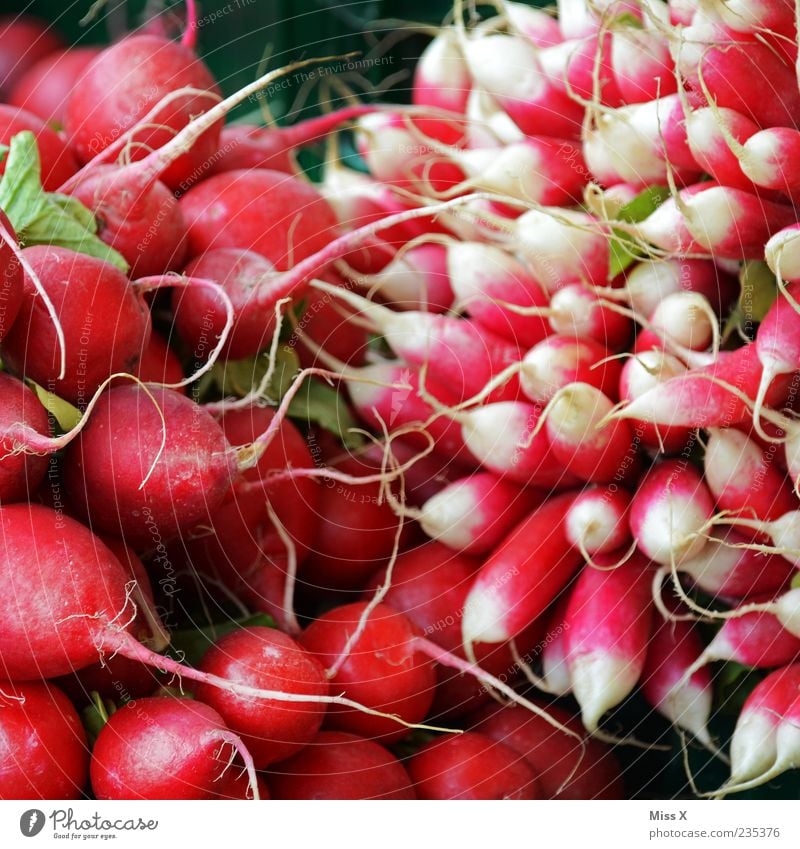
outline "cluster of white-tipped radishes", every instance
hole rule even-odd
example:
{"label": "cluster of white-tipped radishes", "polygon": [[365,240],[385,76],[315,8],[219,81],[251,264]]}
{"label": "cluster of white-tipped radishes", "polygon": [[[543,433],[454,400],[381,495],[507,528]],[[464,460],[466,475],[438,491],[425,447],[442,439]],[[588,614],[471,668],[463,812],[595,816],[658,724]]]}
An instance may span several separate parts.
{"label": "cluster of white-tipped radishes", "polygon": [[[793,413],[800,366],[800,231],[793,205],[792,152],[800,139],[795,10],[792,2],[569,1],[554,14],[499,1],[495,18],[468,21],[462,4],[419,59],[410,107],[353,103],[287,128],[224,124],[230,110],[316,59],[271,72],[225,100],[195,50],[196,4],[181,41],[169,39],[158,21],[87,58],[54,50],[34,21],[9,21],[0,32],[2,107],[0,373],[0,798],[204,798],[620,798],[626,791],[611,745],[649,745],[609,714],[635,692],[695,744],[724,760],[727,743],[708,731],[715,704],[710,662],[727,660],[765,673],[741,711],[730,746],[729,794],[792,770],[800,756],[800,589],[791,589],[800,555],[800,431]],[[300,171],[293,152],[323,139],[329,151],[317,186]],[[335,133],[351,121],[365,171],[342,164]]]}

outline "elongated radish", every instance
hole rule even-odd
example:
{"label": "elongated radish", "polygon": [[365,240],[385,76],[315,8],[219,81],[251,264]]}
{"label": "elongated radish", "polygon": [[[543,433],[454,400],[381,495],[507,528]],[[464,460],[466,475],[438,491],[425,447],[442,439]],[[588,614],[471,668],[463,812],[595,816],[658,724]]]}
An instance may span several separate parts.
{"label": "elongated radish", "polygon": [[471,84],[471,78],[453,29],[443,28],[421,54],[415,70],[412,91],[412,99],[415,105],[434,107],[452,112],[464,113]]}
{"label": "elongated radish", "polygon": [[556,392],[571,383],[581,383],[593,386],[609,397],[616,398],[618,392],[621,369],[619,361],[609,358],[607,348],[590,338],[575,338],[569,335],[553,334],[538,343],[525,354],[520,373],[520,385],[523,392],[531,401],[544,404],[552,398]]}
{"label": "elongated radish", "polygon": [[623,421],[606,421],[608,414],[615,406],[601,391],[588,384],[572,383],[559,390],[549,403],[544,414],[545,423],[544,427],[553,455],[567,471],[587,482],[604,483],[626,479],[638,469],[637,445],[633,430]]}
{"label": "elongated radish", "polygon": [[777,462],[780,456],[780,447],[773,442],[766,449],[735,428],[717,429],[708,429],[708,438],[704,459],[705,479],[720,508],[746,516],[766,521],[774,520],[796,507],[797,500],[792,491],[792,487]]}
{"label": "elongated radish", "polygon": [[604,487],[595,487],[586,489],[577,496],[566,512],[566,538],[571,545],[581,551],[587,559],[596,554],[607,554],[617,550],[623,550],[629,546],[631,540],[628,516],[631,498],[629,493],[614,484]]}
{"label": "elongated radish", "polygon": [[493,549],[519,520],[537,504],[541,497],[536,491],[524,490],[512,483],[498,478],[486,471],[452,482],[431,498],[421,508],[418,519],[424,531],[431,537],[455,550],[471,554],[485,553]]}
{"label": "elongated radish", "polygon": [[664,565],[678,564],[699,554],[707,542],[702,533],[714,512],[713,498],[698,470],[684,460],[663,460],[653,467],[641,481],[633,497],[630,513],[631,530],[640,550],[654,562]]}
{"label": "elongated radish", "polygon": [[795,703],[800,686],[800,665],[795,664],[776,670],[768,675],[755,686],[742,707],[731,741],[730,751],[731,761],[731,776],[726,784],[735,785],[760,776],[765,773],[774,765],[778,755],[777,742],[777,732],[788,710]]}
{"label": "elongated radish", "polygon": [[611,65],[612,34],[608,31],[574,39],[565,39],[560,43],[538,53],[540,62],[548,77],[560,90],[578,101],[590,102],[594,105],[596,101],[605,106],[615,107],[623,103]]}
{"label": "elongated radish", "polygon": [[566,637],[569,626],[566,613],[570,598],[568,589],[557,600],[547,620],[541,655],[541,679],[535,682],[537,687],[547,693],[556,697],[570,695],[572,688],[572,683],[566,658]]}
{"label": "elongated radish", "polygon": [[686,680],[685,673],[702,650],[702,642],[696,627],[685,621],[670,622],[664,620],[654,630],[648,646],[645,664],[642,674],[642,692],[649,703],[672,723],[688,731],[709,749],[713,748],[707,725],[711,713],[713,696],[711,676],[707,668],[698,669]]}
{"label": "elongated radish", "polygon": [[582,558],[577,550],[570,547],[566,539],[564,513],[575,498],[575,492],[551,498],[520,523],[482,566],[465,603],[462,635],[466,645],[479,642],[503,642],[514,637],[541,614],[573,575]]}
{"label": "elongated radish", "polygon": [[610,62],[613,69],[615,83],[624,103],[638,103],[650,101],[657,97],[672,94],[677,87],[673,64],[668,43],[661,33],[638,27],[618,27],[613,30]]}
{"label": "elongated radish", "polygon": [[549,300],[546,292],[525,266],[510,253],[490,244],[463,241],[450,244],[447,249],[447,268],[458,306],[464,309],[480,325],[524,347],[533,346],[550,333],[546,318],[515,311],[511,306],[547,308]]}
{"label": "elongated radish", "polygon": [[640,555],[634,555],[631,559],[609,570],[587,567],[581,572],[571,592],[566,614],[565,654],[573,693],[580,706],[584,725],[590,733],[596,731],[601,717],[628,696],[638,682],[643,670],[652,621],[652,604],[650,598],[650,576],[647,560]]}

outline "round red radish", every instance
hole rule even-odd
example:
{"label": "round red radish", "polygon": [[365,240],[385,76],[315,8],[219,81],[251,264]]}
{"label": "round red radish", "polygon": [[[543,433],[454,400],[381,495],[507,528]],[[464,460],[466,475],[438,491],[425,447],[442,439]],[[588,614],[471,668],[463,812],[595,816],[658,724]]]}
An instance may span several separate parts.
{"label": "round red radish", "polygon": [[209,413],[178,392],[152,385],[147,389],[131,384],[114,387],[101,396],[86,426],[68,449],[65,464],[65,485],[72,502],[90,521],[93,527],[105,533],[120,536],[133,545],[152,545],[157,537],[166,539],[201,522],[214,512],[231,486],[235,463],[234,455],[221,428]]}
{"label": "round red radish", "polygon": [[101,47],[77,47],[50,53],[24,72],[14,86],[9,98],[9,103],[33,113],[43,120],[59,125],[63,124],[66,104],[70,96],[89,64],[100,53]]}
{"label": "round red radish", "polygon": [[89,752],[80,718],[68,698],[54,685],[41,682],[14,683],[0,680],[0,800],[44,799],[49,801],[81,798],[88,774]]}
{"label": "round red radish", "polygon": [[[14,136],[23,131],[31,131],[35,136],[40,158],[42,185],[46,191],[55,191],[77,171],[77,164],[72,153],[63,138],[46,124],[40,117],[22,109],[0,103],[0,144],[8,146]],[[5,172],[5,156],[0,164],[0,176]]]}
{"label": "round red radish", "polygon": [[[204,655],[200,667],[204,671],[262,689],[272,689],[301,694],[328,695],[329,687],[323,668],[317,659],[288,636],[274,629],[263,627],[250,627],[235,632],[217,641]],[[323,721],[325,706],[318,703],[285,703],[246,698],[202,683],[195,690],[196,697],[217,710],[229,727],[241,736],[259,769],[295,754],[315,737]]]}
{"label": "round red radish", "polygon": [[230,747],[241,748],[241,741],[226,728],[220,715],[209,706],[189,699],[159,697],[132,701],[112,715],[101,731],[93,749],[90,772],[92,787],[99,800],[123,800],[207,799],[216,795],[220,781],[229,765]]}
{"label": "round red radish", "polygon": [[[11,438],[0,440],[0,503],[5,504],[25,499],[36,490],[46,474],[49,462],[47,457],[15,450],[15,441]],[[21,424],[43,435],[49,435],[50,429],[48,415],[32,390],[22,382],[6,374],[0,373],[0,429]]]}
{"label": "round red radish", "polygon": [[[301,645],[316,655],[327,668],[338,663],[338,670],[330,679],[332,692],[339,692],[367,707],[396,715],[410,723],[420,722],[426,714],[434,697],[435,675],[433,663],[413,645],[417,633],[407,618],[383,605],[378,605],[367,618],[364,630],[354,643],[343,661],[339,662],[346,646],[355,631],[367,605],[359,602],[338,607],[322,615],[307,628],[300,640]],[[333,706],[327,712],[326,727],[355,733],[389,742],[405,737],[409,730],[390,719],[373,716],[353,709]]]}
{"label": "round red radish", "polygon": [[[149,118],[146,126],[139,127],[133,132],[129,148],[133,159],[143,159],[149,151],[164,145],[195,116],[211,108],[218,99],[218,88],[208,69],[193,53],[181,44],[153,35],[132,35],[107,48],[93,60],[67,103],[65,121],[65,128],[71,147],[82,162],[87,162],[103,151],[150,113],[164,97],[186,86],[199,91],[174,98]],[[221,121],[204,133],[188,152],[179,157],[160,176],[171,189],[185,188],[204,173],[203,165],[218,149]]]}
{"label": "round red radish", "polygon": [[274,799],[303,800],[414,799],[415,795],[408,775],[402,765],[387,749],[375,742],[345,732],[323,731],[303,751],[274,767],[269,774],[269,785]]}
{"label": "round red radish", "polygon": [[469,732],[440,738],[425,745],[406,763],[419,798],[431,800],[516,800],[541,798],[536,775],[523,756],[507,746],[479,733]]}
{"label": "round red radish", "polygon": [[171,384],[180,383],[184,378],[183,368],[176,354],[159,333],[152,332],[148,344],[142,351],[136,371],[136,375],[144,382]]}
{"label": "round red radish", "polygon": [[60,378],[61,351],[53,322],[29,276],[25,275],[24,300],[15,324],[2,343],[2,359],[14,371],[32,379],[49,390],[78,406],[87,404],[97,388],[111,373],[134,371],[150,334],[150,313],[142,297],[131,286],[126,276],[114,266],[99,259],[61,247],[33,246],[24,250],[23,254],[53,302],[66,342],[64,378]]}
{"label": "round red radish", "polygon": [[62,40],[49,23],[28,15],[11,14],[0,17],[0,95],[4,99],[13,88],[19,78],[38,61],[62,46]]}

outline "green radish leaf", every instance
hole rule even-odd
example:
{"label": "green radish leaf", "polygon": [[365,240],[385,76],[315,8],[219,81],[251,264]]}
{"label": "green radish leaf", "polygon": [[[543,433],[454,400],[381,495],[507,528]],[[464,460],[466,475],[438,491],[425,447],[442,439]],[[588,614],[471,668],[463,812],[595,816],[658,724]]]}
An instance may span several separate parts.
{"label": "green radish leaf", "polygon": [[201,628],[193,628],[172,632],[169,650],[172,654],[179,652],[185,661],[191,665],[197,665],[209,647],[222,637],[240,629],[255,626],[275,628],[277,623],[267,614],[261,613],[235,620],[231,620],[218,624],[214,624]]}
{"label": "green radish leaf", "polygon": [[644,29],[644,25],[641,19],[629,12],[625,12],[616,16],[610,21],[609,26],[610,30],[616,27],[626,27],[640,30]]}
{"label": "green radish leaf", "polygon": [[306,380],[289,405],[289,415],[310,424],[316,424],[334,434],[350,449],[358,448],[362,443],[361,437],[352,430],[358,425],[349,408],[336,389],[319,380],[312,378]]}
{"label": "green radish leaf", "polygon": [[[619,210],[616,216],[617,220],[629,223],[637,223],[644,220],[662,204],[671,195],[667,187],[655,185],[649,187],[641,192]],[[610,255],[608,279],[611,280],[643,256],[641,250],[634,240],[623,231],[612,227],[613,238],[610,243]]]}
{"label": "green radish leaf", "polygon": [[792,579],[790,585],[791,589],[796,589],[800,588],[800,572],[796,572]]}
{"label": "green radish leaf", "polygon": [[[256,357],[240,360],[230,360],[220,364],[214,369],[215,379],[220,393],[224,396],[244,397],[260,384],[269,367],[269,352],[263,352]],[[294,376],[299,369],[299,360],[293,348],[288,345],[280,345],[276,353],[276,366],[266,394],[271,400],[279,400],[291,384]]]}
{"label": "green radish leaf", "polygon": [[23,246],[42,244],[63,247],[104,260],[127,272],[129,267],[122,255],[98,238],[95,217],[77,199],[54,193],[45,193],[41,183],[41,168],[38,148],[33,133],[24,130],[11,139],[5,171],[0,181],[0,206],[8,216]]}
{"label": "green radish leaf", "polygon": [[77,425],[82,415],[79,409],[63,399],[45,389],[33,381],[28,380],[29,384],[33,389],[41,403],[50,415],[54,418],[62,432],[67,432]]}

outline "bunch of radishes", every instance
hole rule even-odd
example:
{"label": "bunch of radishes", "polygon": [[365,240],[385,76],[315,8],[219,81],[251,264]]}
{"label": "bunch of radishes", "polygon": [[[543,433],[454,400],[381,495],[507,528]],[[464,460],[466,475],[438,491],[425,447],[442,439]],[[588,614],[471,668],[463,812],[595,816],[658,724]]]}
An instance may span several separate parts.
{"label": "bunch of radishes", "polygon": [[[284,128],[223,124],[230,110],[312,59],[268,74],[225,100],[193,47],[198,12],[190,2],[181,41],[166,38],[156,22],[88,58],[42,50],[35,22],[8,22],[0,32],[0,68],[14,68],[3,84],[1,215],[0,432],[0,798],[217,798],[617,798],[625,792],[610,743],[643,745],[604,717],[635,690],[693,740],[724,758],[707,727],[714,705],[709,662],[721,659],[772,672],[751,692],[732,739],[730,793],[795,767],[800,688],[800,589],[790,589],[800,551],[800,434],[792,412],[800,366],[800,227],[792,205],[791,154],[798,92],[794,9],[791,3],[582,2],[560,3],[559,19],[517,3],[498,2],[498,17],[466,23],[462,5],[419,60],[410,108],[354,104]],[[296,165],[294,150],[325,137],[329,148],[323,181],[313,186]],[[334,132],[353,120],[366,174],[337,162]]]}

